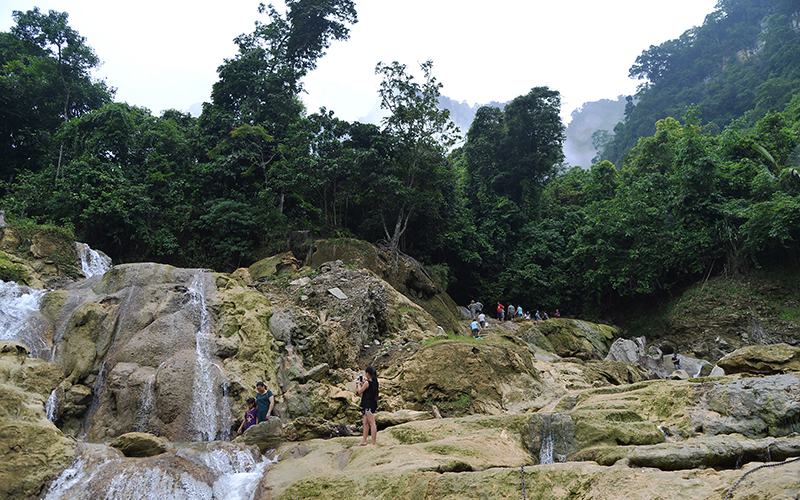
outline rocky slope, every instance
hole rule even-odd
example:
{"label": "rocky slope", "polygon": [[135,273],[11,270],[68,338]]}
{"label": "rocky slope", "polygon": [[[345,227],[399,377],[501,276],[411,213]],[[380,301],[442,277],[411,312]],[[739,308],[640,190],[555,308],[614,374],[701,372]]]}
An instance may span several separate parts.
{"label": "rocky slope", "polygon": [[[291,253],[263,261],[230,275],[147,263],[120,265],[90,280],[61,275],[41,243],[38,256],[3,239],[5,269],[32,285],[58,287],[44,294],[38,320],[27,325],[43,341],[47,361],[28,357],[29,348],[9,340],[0,346],[0,497],[27,498],[49,492],[46,498],[102,498],[136,493],[143,498],[227,498],[243,476],[249,477],[245,498],[352,498],[355,494],[383,498],[685,498],[722,499],[747,471],[730,498],[795,498],[800,488],[798,463],[791,460],[800,455],[800,348],[786,344],[747,347],[723,359],[684,360],[705,375],[717,361],[729,375],[691,379],[644,343],[622,351],[615,328],[576,320],[491,322],[480,341],[468,336],[467,323],[450,299],[414,261],[390,259],[372,246],[347,240],[309,243],[305,260]],[[380,392],[378,447],[358,447],[361,416],[353,386],[358,373],[371,363],[379,370]],[[235,430],[257,380],[263,380],[275,394],[280,415],[236,438]]]}

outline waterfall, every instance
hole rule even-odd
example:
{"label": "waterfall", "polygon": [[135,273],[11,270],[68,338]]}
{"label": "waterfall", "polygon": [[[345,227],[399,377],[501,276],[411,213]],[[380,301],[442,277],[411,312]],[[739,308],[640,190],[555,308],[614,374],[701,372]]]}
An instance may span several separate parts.
{"label": "waterfall", "polygon": [[41,302],[46,292],[18,284],[14,282],[5,282],[0,279],[0,340],[11,340],[25,344],[31,350],[31,356],[48,360],[50,353],[50,349],[44,337],[43,319],[39,312]]}
{"label": "waterfall", "polygon": [[55,422],[59,418],[60,402],[55,388],[50,394],[45,404],[45,412],[47,417],[51,422]]}
{"label": "waterfall", "polygon": [[111,258],[106,255],[92,249],[85,243],[76,242],[76,247],[81,263],[82,270],[86,278],[89,278],[96,275],[104,275],[111,267]]}
{"label": "waterfall", "polygon": [[551,464],[557,462],[565,463],[571,453],[573,436],[573,424],[568,412],[550,413],[541,414],[536,416],[539,442],[539,464]]}
{"label": "waterfall", "polygon": [[153,408],[154,398],[153,383],[157,372],[147,378],[141,399],[140,400],[140,405],[137,411],[137,421],[135,429],[138,432],[147,432],[147,427],[150,414]]}
{"label": "waterfall", "polygon": [[547,426],[545,432],[546,432],[542,437],[542,441],[540,450],[539,455],[539,464],[550,464],[554,463],[553,456],[553,444],[554,440],[553,437],[552,426]]}
{"label": "waterfall", "polygon": [[108,453],[103,445],[82,445],[77,460],[52,483],[45,496],[45,500],[92,500],[100,498],[132,498],[144,500],[160,500],[166,498],[178,500],[249,500],[253,498],[258,484],[267,466],[278,460],[268,461],[240,445],[225,443],[224,447],[213,449],[198,449],[196,445],[152,458],[124,458]]}
{"label": "waterfall", "polygon": [[194,385],[190,424],[196,433],[195,439],[208,441],[228,438],[233,417],[227,395],[227,383],[222,370],[213,360],[216,347],[211,318],[206,306],[203,275],[202,271],[196,274],[188,290],[189,301],[187,309],[197,322],[196,341],[196,360],[194,372]]}

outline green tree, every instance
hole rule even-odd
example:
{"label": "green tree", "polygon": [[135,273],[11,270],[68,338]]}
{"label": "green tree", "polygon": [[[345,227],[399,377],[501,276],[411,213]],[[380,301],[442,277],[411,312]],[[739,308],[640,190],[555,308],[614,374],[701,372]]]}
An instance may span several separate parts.
{"label": "green tree", "polygon": [[83,37],[68,25],[68,13],[50,10],[46,16],[37,8],[26,12],[14,11],[13,16],[16,25],[7,33],[0,33],[0,142],[5,159],[0,170],[0,179],[10,180],[15,172],[23,168],[41,169],[48,154],[53,156],[53,163],[59,164],[61,159],[54,153],[58,146],[53,143],[53,136],[60,124],[110,102],[115,90],[91,77],[90,71],[99,65],[99,59]]}
{"label": "green tree", "polygon": [[412,217],[422,209],[431,212],[443,205],[442,182],[452,182],[454,178],[452,170],[446,160],[446,152],[459,138],[457,126],[450,120],[449,111],[438,109],[438,101],[442,85],[432,75],[432,61],[428,60],[420,65],[425,81],[420,84],[406,70],[406,66],[395,61],[388,65],[378,63],[375,72],[383,76],[379,92],[382,108],[392,113],[383,120],[384,130],[397,138],[399,151],[395,160],[376,181],[376,193],[382,200],[380,212],[383,229],[390,250],[395,253],[400,247],[400,241],[406,232]]}

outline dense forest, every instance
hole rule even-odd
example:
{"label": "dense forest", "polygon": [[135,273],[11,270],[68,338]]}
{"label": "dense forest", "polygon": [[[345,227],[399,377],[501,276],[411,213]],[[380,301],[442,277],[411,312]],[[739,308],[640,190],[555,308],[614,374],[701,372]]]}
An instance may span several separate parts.
{"label": "dense forest", "polygon": [[439,102],[442,87],[429,60],[413,71],[400,62],[378,63],[381,106],[388,114],[380,126],[339,120],[331,110],[306,111],[300,99],[303,79],[334,41],[346,41],[357,14],[352,0],[292,0],[284,14],[262,4],[254,32],[237,36],[238,53],[218,66],[219,77],[199,119],[172,109],[156,117],[147,109],[113,101],[114,89],[90,77],[99,60],[85,39],[69,26],[66,12],[15,11],[15,27],[0,35],[0,207],[12,224],[51,224],[67,228],[76,238],[108,253],[116,262],[151,261],[229,271],[286,249],[289,232],[306,229],[317,237],[363,239],[419,259],[439,275],[457,300],[508,301],[534,309],[565,309],[574,314],[597,314],[630,300],[651,297],[711,274],[739,274],[763,265],[798,266],[800,218],[800,7],[791,0],[721,0],[704,24],[676,39],[644,51],[631,67],[631,76],[645,79],[638,94],[628,98],[624,121],[602,139],[605,159],[587,169],[564,167],[562,149],[565,133],[557,90],[537,86],[502,107],[481,106],[463,138]]}

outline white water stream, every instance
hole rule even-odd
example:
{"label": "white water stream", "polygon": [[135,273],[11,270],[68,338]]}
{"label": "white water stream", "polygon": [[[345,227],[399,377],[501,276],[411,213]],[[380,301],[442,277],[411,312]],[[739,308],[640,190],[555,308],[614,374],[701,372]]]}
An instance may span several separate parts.
{"label": "white water stream", "polygon": [[276,462],[265,460],[244,449],[233,446],[202,450],[191,447],[148,459],[130,458],[98,458],[102,450],[102,445],[84,445],[83,449],[74,463],[53,482],[44,498],[48,500],[115,500],[119,499],[134,500],[249,500],[253,498],[255,491],[267,465]]}
{"label": "white water stream", "polygon": [[105,274],[111,267],[112,262],[110,257],[92,249],[86,243],[76,242],[76,249],[81,262],[81,268],[86,278],[91,278],[92,276]]}
{"label": "white water stream", "polygon": [[196,362],[194,372],[194,385],[190,424],[196,433],[193,439],[201,441],[209,441],[217,439],[228,439],[233,418],[227,392],[227,381],[222,370],[214,361],[214,355],[216,348],[211,318],[206,305],[204,279],[205,273],[198,271],[188,289],[188,298],[187,311],[193,318],[197,325],[196,338]]}
{"label": "white water stream", "polygon": [[25,344],[31,351],[32,356],[44,359],[48,359],[50,352],[49,346],[44,338],[43,325],[43,319],[39,313],[40,305],[46,291],[35,289],[12,282],[5,282],[0,279],[0,340],[11,340]]}

